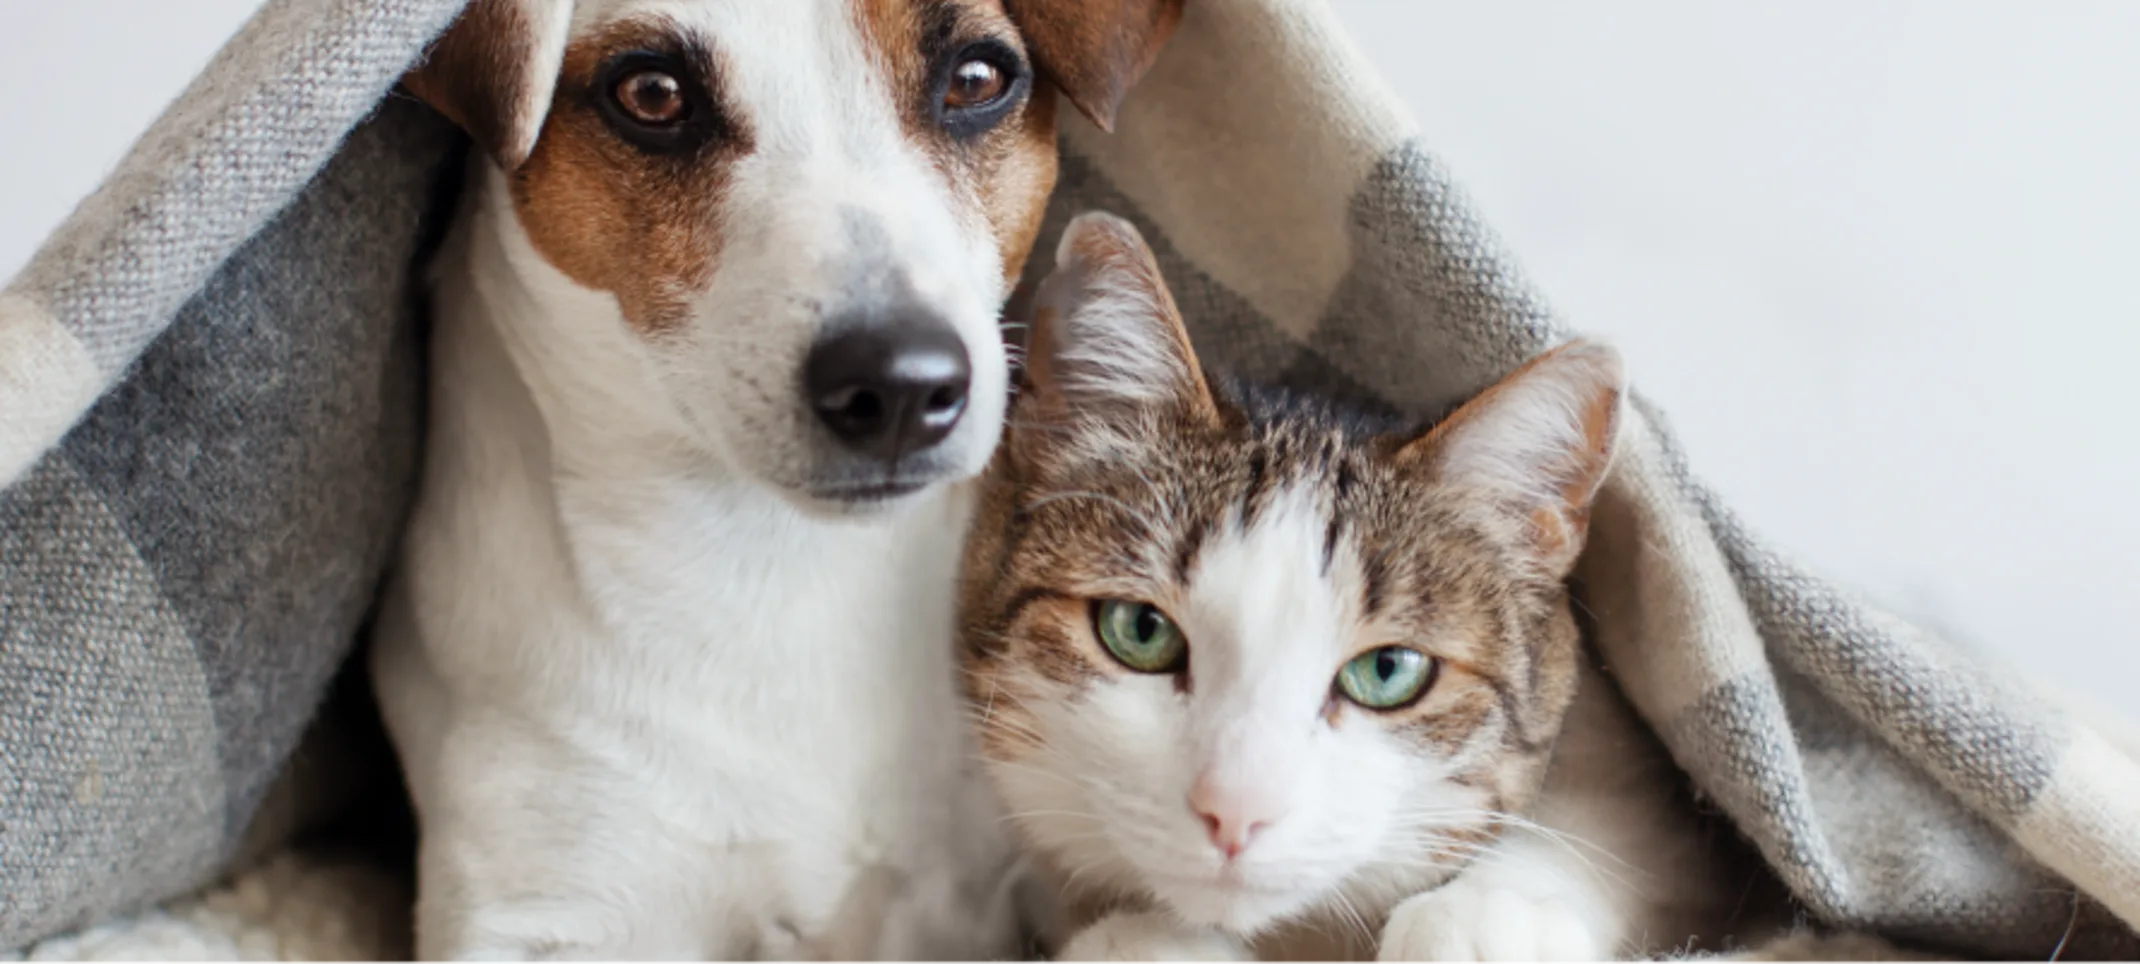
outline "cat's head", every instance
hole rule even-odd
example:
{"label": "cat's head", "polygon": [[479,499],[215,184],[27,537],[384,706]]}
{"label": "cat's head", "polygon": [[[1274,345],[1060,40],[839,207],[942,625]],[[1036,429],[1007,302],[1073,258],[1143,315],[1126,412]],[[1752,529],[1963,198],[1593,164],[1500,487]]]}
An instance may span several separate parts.
{"label": "cat's head", "polygon": [[1024,388],[991,473],[966,558],[960,621],[967,689],[992,777],[1024,839],[1073,883],[1145,897],[1188,921],[1247,933],[1328,902],[1390,899],[1448,877],[1505,826],[1499,815],[1528,803],[1573,692],[1579,644],[1564,581],[1583,543],[1591,502],[1609,466],[1622,404],[1621,364],[1609,348],[1576,342],[1537,358],[1429,430],[1365,426],[1318,402],[1227,388],[1203,372],[1150,253],[1127,222],[1089,214],[1072,223],[1037,299]]}

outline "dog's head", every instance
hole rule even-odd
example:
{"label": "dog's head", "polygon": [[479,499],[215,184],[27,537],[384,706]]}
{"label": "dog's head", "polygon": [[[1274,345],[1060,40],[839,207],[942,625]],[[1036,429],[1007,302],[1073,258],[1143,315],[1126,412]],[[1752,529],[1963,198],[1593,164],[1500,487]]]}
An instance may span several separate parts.
{"label": "dog's head", "polygon": [[1008,378],[996,315],[1034,240],[1055,178],[1055,92],[1104,128],[1180,17],[1179,0],[473,0],[405,85],[462,127],[505,174],[514,212],[536,253],[573,284],[614,297],[616,322],[655,360],[648,390],[670,396],[696,444],[806,506],[862,508],[981,470],[1000,433]]}

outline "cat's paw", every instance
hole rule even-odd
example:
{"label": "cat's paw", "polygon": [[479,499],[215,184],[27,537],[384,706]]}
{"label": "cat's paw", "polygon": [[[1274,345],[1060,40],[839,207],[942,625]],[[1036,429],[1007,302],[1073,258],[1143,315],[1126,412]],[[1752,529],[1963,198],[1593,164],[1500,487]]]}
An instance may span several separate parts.
{"label": "cat's paw", "polygon": [[1611,959],[1616,949],[1568,897],[1541,896],[1506,887],[1460,880],[1411,898],[1396,906],[1383,930],[1378,951],[1379,961],[1594,961]]}
{"label": "cat's paw", "polygon": [[1253,961],[1253,953],[1241,943],[1217,931],[1189,928],[1162,915],[1146,912],[1112,913],[1075,934],[1055,956],[1060,961]]}

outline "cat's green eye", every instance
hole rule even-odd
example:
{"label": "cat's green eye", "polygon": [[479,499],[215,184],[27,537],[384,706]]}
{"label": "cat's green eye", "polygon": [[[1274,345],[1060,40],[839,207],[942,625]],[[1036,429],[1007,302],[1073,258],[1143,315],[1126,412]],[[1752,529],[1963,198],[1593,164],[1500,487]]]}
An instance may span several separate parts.
{"label": "cat's green eye", "polygon": [[1336,677],[1337,688],[1348,699],[1370,709],[1396,709],[1417,699],[1434,683],[1439,665],[1433,658],[1407,647],[1387,646],[1364,653],[1345,664]]}
{"label": "cat's green eye", "polygon": [[1117,600],[1102,600],[1094,608],[1095,629],[1102,643],[1115,658],[1130,669],[1145,673],[1168,673],[1180,669],[1186,657],[1186,642],[1179,628],[1156,607],[1149,604]]}

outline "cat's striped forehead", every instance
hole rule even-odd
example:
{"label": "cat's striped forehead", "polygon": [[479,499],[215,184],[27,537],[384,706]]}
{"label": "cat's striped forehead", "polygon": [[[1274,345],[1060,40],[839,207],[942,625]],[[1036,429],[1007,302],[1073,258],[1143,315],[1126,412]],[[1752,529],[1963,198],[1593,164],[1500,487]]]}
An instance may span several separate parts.
{"label": "cat's striped forehead", "polygon": [[1062,460],[1018,479],[996,472],[986,496],[1001,513],[1003,534],[992,573],[976,565],[968,579],[992,577],[1014,588],[998,626],[968,636],[972,659],[999,672],[1040,674],[1063,686],[1081,687],[1122,674],[1080,624],[1093,598],[1151,601],[1188,630],[1192,655],[1183,685],[1193,689],[1208,672],[1283,674],[1308,682],[1301,692],[1315,698],[1344,659],[1381,645],[1415,645],[1432,650],[1476,695],[1445,694],[1431,712],[1377,721],[1417,738],[1452,747],[1472,742],[1489,722],[1514,734],[1528,729],[1522,689],[1533,679],[1531,636],[1552,620],[1561,587],[1529,561],[1520,528],[1490,508],[1436,492],[1431,481],[1397,465],[1392,454],[1419,430],[1397,418],[1340,407],[1315,398],[1217,383],[1223,417],[1216,425],[1174,421],[1156,409],[1141,430],[1110,434],[1104,451]]}

